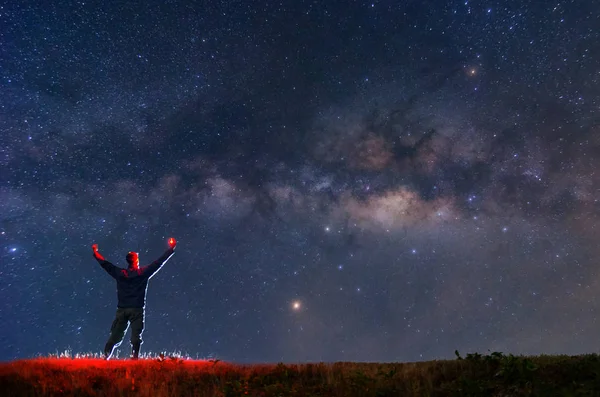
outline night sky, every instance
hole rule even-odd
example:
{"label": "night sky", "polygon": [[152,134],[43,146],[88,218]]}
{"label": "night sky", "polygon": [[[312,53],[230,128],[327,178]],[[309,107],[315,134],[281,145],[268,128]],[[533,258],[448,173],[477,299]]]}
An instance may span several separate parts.
{"label": "night sky", "polygon": [[[408,361],[453,358],[455,349],[462,353],[496,351],[517,354],[595,353],[600,345],[599,201],[600,169],[600,3],[596,1],[307,1],[105,2],[9,1],[0,6],[0,302],[0,359],[7,360],[72,351],[101,353],[116,311],[116,283],[91,256],[94,242],[109,261],[124,268],[127,251],[139,251],[142,266],[161,256],[171,235],[179,241],[174,257],[149,281],[143,353],[164,351],[237,362]],[[128,332],[119,356],[130,353]]]}

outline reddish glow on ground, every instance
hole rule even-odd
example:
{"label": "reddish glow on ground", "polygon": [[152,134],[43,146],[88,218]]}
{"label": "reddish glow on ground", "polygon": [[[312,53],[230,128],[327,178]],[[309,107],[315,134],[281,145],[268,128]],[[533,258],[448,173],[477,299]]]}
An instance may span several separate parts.
{"label": "reddish glow on ground", "polygon": [[[242,366],[234,365],[217,360],[190,360],[177,357],[151,358],[135,360],[125,359],[106,360],[99,358],[75,358],[61,357],[26,359],[0,363],[0,379],[17,378],[21,386],[28,385],[36,389],[36,393],[27,395],[60,395],[76,391],[83,395],[122,395],[122,391],[136,391],[142,396],[155,397],[177,395],[171,393],[170,388],[180,386],[168,386],[181,376],[192,378],[200,374],[219,377],[226,376],[233,371],[238,373],[245,370]],[[98,388],[108,393],[98,393]],[[12,391],[10,395],[21,395]]]}
{"label": "reddish glow on ground", "polygon": [[112,369],[132,367],[155,366],[174,364],[190,366],[199,368],[213,366],[215,361],[209,360],[197,360],[177,359],[165,358],[162,362],[155,358],[149,359],[141,359],[137,360],[125,359],[116,359],[106,360],[99,358],[38,358],[36,359],[18,360],[8,363],[2,363],[0,367],[7,365],[20,366],[28,366],[32,364],[37,365],[51,366],[58,369],[69,370],[75,370],[99,368],[106,369]]}

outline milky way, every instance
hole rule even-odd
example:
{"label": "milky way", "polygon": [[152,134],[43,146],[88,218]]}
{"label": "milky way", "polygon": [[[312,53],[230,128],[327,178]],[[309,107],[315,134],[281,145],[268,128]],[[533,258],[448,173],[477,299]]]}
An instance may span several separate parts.
{"label": "milky way", "polygon": [[0,358],[7,360],[65,351],[100,352],[107,337],[116,306],[116,287],[92,257],[91,244],[97,243],[106,259],[124,268],[127,251],[139,250],[141,263],[153,261],[165,250],[168,236],[179,239],[175,255],[149,283],[144,352],[179,352],[194,357],[215,357],[236,362],[293,361],[406,361],[451,358],[455,352],[498,351],[520,354],[584,353],[596,351],[599,278],[597,274],[600,163],[600,5],[594,1],[430,1],[418,2],[209,2],[197,6],[176,2],[150,2],[107,5],[101,2],[6,4],[0,7],[0,176],[0,299],[7,303],[0,313]]}

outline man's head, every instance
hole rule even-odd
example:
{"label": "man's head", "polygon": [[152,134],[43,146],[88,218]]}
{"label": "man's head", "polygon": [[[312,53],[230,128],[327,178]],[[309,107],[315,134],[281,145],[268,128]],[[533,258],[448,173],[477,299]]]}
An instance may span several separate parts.
{"label": "man's head", "polygon": [[126,259],[129,265],[130,270],[131,269],[138,269],[139,267],[139,257],[138,253],[134,252],[130,252],[126,255]]}

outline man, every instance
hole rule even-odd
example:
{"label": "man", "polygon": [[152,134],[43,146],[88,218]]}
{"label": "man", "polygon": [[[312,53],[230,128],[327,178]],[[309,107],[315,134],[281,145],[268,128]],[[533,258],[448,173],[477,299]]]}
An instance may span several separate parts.
{"label": "man", "polygon": [[135,252],[129,252],[126,257],[128,264],[128,269],[119,268],[108,261],[99,253],[97,244],[92,244],[93,256],[112,277],[116,279],[118,295],[118,304],[115,318],[112,324],[109,338],[104,349],[105,360],[109,360],[112,355],[114,348],[120,346],[130,323],[132,330],[131,338],[132,354],[132,359],[136,360],[139,356],[140,347],[142,343],[142,334],[144,326],[145,304],[148,281],[168,260],[174,252],[177,241],[172,237],[168,240],[169,248],[159,259],[144,267],[139,267],[139,255]]}

